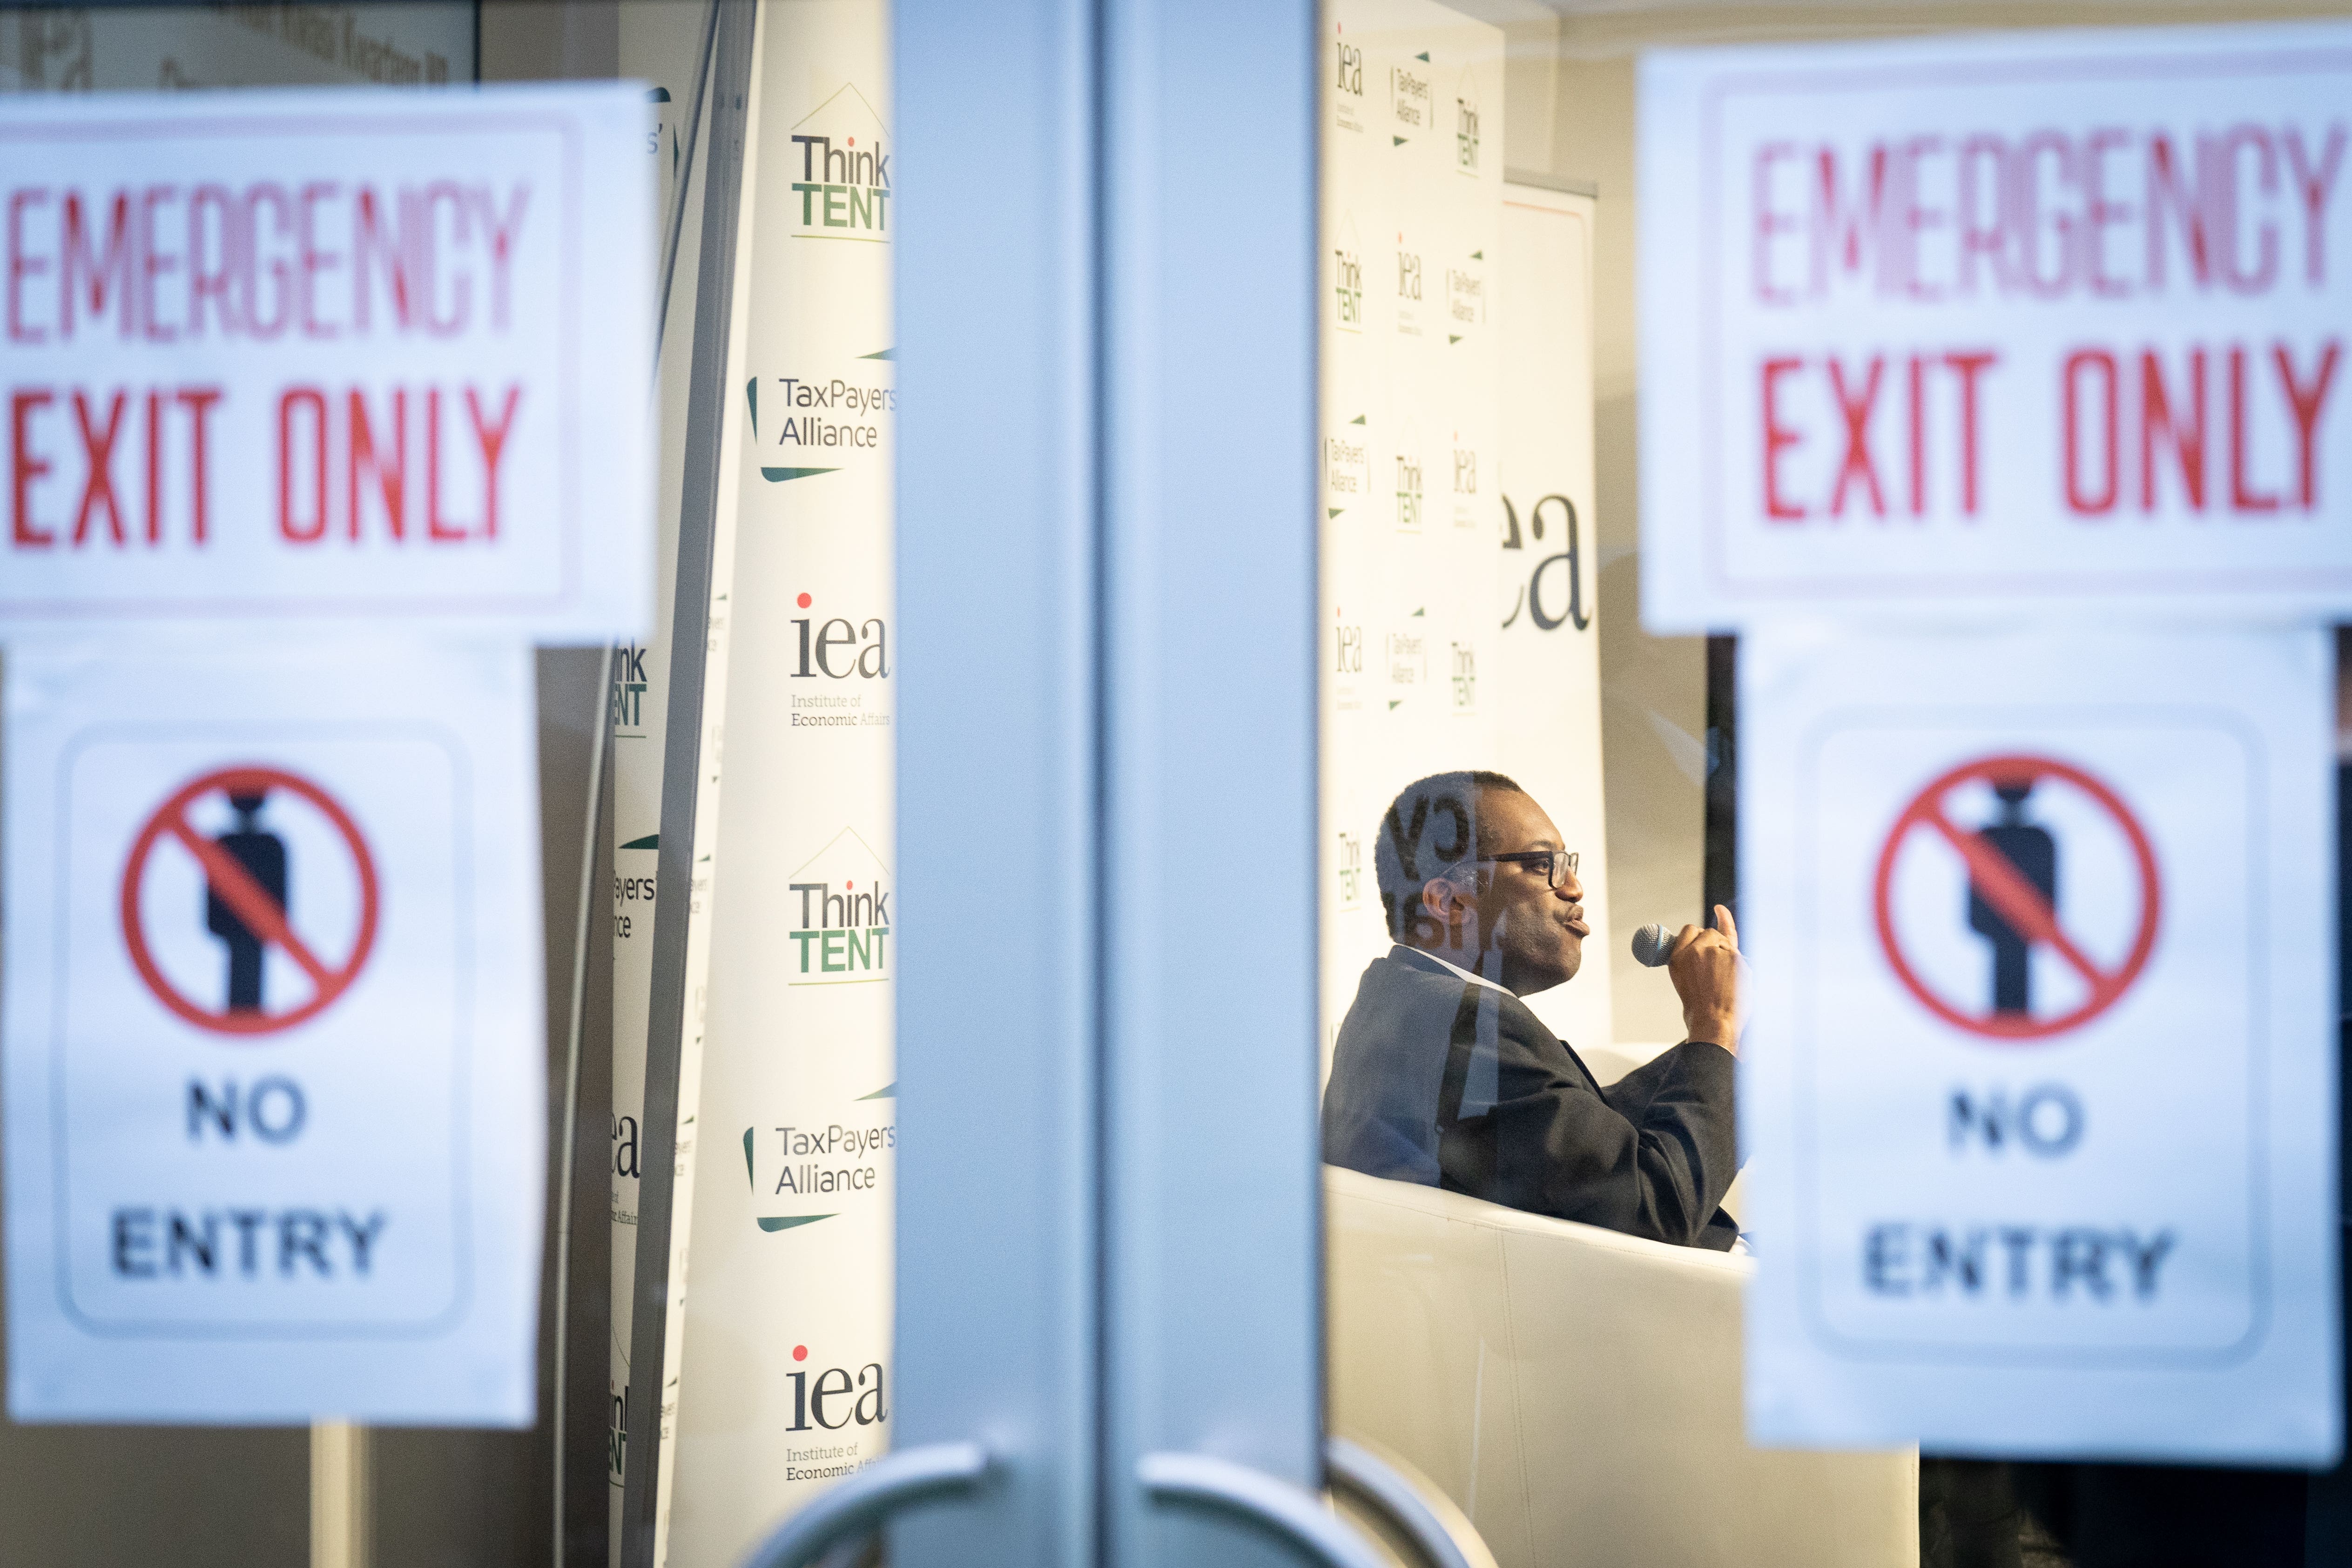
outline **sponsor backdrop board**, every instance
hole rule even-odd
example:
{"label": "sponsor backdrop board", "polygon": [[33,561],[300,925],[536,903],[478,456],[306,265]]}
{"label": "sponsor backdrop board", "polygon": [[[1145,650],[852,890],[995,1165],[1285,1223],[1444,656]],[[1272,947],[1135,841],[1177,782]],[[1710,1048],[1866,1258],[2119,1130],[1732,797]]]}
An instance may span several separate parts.
{"label": "sponsor backdrop board", "polygon": [[1430,4],[1336,5],[1325,12],[1323,325],[1323,998],[1326,1052],[1364,968],[1391,941],[1373,872],[1373,847],[1389,801],[1411,780],[1443,768],[1497,768],[1527,786],[1580,852],[1592,934],[1578,980],[1528,1000],[1564,1038],[1590,1044],[1612,1039],[1601,775],[1592,503],[1590,198],[1503,183],[1502,41],[1498,31]]}
{"label": "sponsor backdrop board", "polygon": [[2225,616],[2343,615],[2352,604],[2352,484],[2343,324],[2352,308],[2352,181],[2345,178],[2352,26],[2336,23],[2177,30],[2108,29],[1845,45],[1652,52],[1641,64],[1643,615],[1656,632],[1720,631],[1775,614],[1832,614],[1905,622],[2100,607]]}
{"label": "sponsor backdrop board", "polygon": [[612,85],[509,86],[457,95],[306,90],[0,98],[0,196],[9,210],[5,356],[10,464],[0,634],[167,622],[212,629],[373,625],[399,631],[595,641],[645,628],[652,444],[641,403],[606,390],[648,384],[651,189],[642,89]]}
{"label": "sponsor backdrop board", "polygon": [[888,94],[887,11],[880,0],[771,0],[761,12],[761,99],[746,223],[748,336],[729,379],[742,439],[730,461],[740,496],[727,672],[730,730],[711,922],[690,1265],[671,1479],[667,1561],[697,1568],[730,1565],[785,1512],[888,1448],[896,1113],[892,1002],[897,946],[893,821],[892,477],[895,386],[889,265],[898,225]]}
{"label": "sponsor backdrop board", "polygon": [[126,659],[117,644],[42,643],[11,649],[7,673],[6,896],[11,914],[5,1019],[10,1415],[19,1420],[290,1424],[329,1415],[370,1422],[520,1426],[533,1419],[545,1103],[530,657],[521,646],[312,643],[296,662],[269,647],[173,645],[168,658]]}
{"label": "sponsor backdrop board", "polygon": [[1759,988],[1741,1064],[1742,1148],[1750,1154],[1759,1264],[1747,1334],[1749,1433],[1759,1445],[1871,1446],[1913,1442],[1941,1451],[2328,1466],[2340,1449],[2336,1198],[2331,768],[2333,652],[2323,630],[2157,634],[1884,638],[1770,630],[1741,637],[1743,927]]}
{"label": "sponsor backdrop board", "polygon": [[1481,687],[1497,641],[1501,337],[1496,298],[1502,223],[1503,36],[1498,30],[1423,0],[1341,0],[1325,8],[1322,255],[1322,743],[1324,1061],[1363,970],[1391,942],[1373,872],[1373,842],[1389,803],[1403,785],[1434,770],[1497,766],[1495,694]]}
{"label": "sponsor backdrop board", "polygon": [[[686,918],[689,921],[677,1116],[666,1361],[673,1381],[660,1391],[637,1386],[630,1377],[646,1051],[653,974],[656,876],[661,814],[688,403],[708,138],[686,184],[677,255],[656,386],[660,432],[656,617],[652,637],[615,646],[610,695],[613,751],[614,1082],[610,1165],[612,1302],[608,1464],[612,1563],[619,1563],[624,1490],[633,1436],[658,1422],[665,1474],[675,1452],[676,1369],[681,1338],[709,954],[709,921],[717,842],[736,516],[733,463],[724,454],[741,437],[730,423],[724,431],[706,644],[685,654],[702,661],[705,695],[697,772],[696,845]],[[701,7],[668,6],[646,17],[623,11],[624,68],[670,94],[659,120],[667,134],[645,149],[658,159],[684,156],[674,136],[694,103]],[[730,360],[740,359],[750,255],[739,245]],[[665,1486],[656,1497],[658,1539],[669,1492]],[[756,167],[757,140],[745,148],[747,171]],[[749,113],[756,129],[759,108],[755,90]]]}

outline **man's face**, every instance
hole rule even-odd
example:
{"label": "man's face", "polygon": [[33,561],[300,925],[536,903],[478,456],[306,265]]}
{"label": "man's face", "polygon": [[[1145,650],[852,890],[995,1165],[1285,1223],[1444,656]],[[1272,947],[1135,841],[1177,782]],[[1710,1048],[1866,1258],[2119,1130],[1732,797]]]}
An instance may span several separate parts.
{"label": "man's face", "polygon": [[[1572,978],[1580,966],[1582,940],[1591,931],[1583,917],[1582,885],[1571,873],[1556,889],[1548,885],[1546,867],[1540,862],[1507,861],[1479,865],[1483,886],[1467,903],[1475,904],[1483,948],[1500,956],[1500,984],[1520,996],[1548,989]],[[1556,826],[1532,798],[1514,790],[1482,790],[1479,810],[1486,854],[1502,854],[1567,849]]]}

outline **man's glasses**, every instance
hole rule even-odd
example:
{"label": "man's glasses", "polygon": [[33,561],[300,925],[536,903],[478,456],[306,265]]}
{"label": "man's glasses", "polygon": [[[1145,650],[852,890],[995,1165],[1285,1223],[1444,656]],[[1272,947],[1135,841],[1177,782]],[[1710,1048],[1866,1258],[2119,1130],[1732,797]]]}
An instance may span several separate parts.
{"label": "man's glasses", "polygon": [[1479,857],[1481,862],[1518,862],[1543,868],[1549,888],[1558,889],[1569,879],[1578,874],[1579,852],[1563,851],[1529,851]]}

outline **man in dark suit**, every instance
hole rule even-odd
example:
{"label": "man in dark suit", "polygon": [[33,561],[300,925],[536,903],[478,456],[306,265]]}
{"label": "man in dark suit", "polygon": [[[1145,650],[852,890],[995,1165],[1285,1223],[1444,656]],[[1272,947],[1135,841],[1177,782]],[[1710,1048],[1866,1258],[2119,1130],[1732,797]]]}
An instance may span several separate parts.
{"label": "man in dark suit", "polygon": [[1325,1160],[1370,1175],[1440,1186],[1500,1204],[1675,1244],[1729,1249],[1738,1232],[1719,1205],[1736,1173],[1733,1082],[1741,1007],[1741,966],[1730,912],[1717,905],[1717,930],[1684,927],[1668,967],[1683,1006],[1686,1040],[1607,1089],[1519,998],[1566,982],[1578,972],[1586,926],[1573,855],[1543,810],[1507,777],[1484,771],[1439,774],[1409,786],[1387,812],[1375,846],[1375,871],[1394,946],[1367,969],[1338,1037],[1322,1118]]}

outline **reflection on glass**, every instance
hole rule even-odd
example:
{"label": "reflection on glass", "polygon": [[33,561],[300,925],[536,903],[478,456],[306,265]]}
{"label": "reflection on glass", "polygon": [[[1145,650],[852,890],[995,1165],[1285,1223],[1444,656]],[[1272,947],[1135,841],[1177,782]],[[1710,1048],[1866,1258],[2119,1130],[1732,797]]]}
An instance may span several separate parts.
{"label": "reflection on glass", "polygon": [[1371,1176],[1442,1187],[1511,1207],[1677,1244],[1730,1249],[1739,1233],[1720,1205],[1736,1172],[1732,1053],[1738,1045],[1740,965],[1727,910],[1719,931],[1684,929],[1669,968],[1682,1002],[1687,1039],[1607,1086],[1520,998],[1573,981],[1590,933],[1572,853],[1540,803],[1500,772],[1439,773],[1409,785],[1386,811],[1374,849],[1375,876],[1393,946],[1368,967],[1339,1032],[1323,1114],[1326,1161]]}

